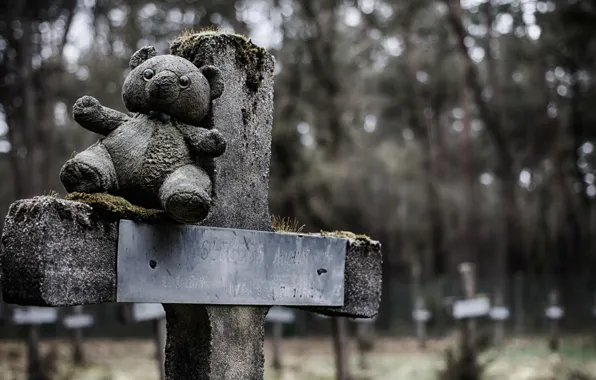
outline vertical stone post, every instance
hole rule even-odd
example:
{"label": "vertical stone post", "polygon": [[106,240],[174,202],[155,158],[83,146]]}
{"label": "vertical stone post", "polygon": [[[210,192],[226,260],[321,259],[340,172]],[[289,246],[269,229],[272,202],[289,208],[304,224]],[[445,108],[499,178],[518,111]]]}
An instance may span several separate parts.
{"label": "vertical stone post", "polygon": [[[83,344],[83,328],[74,328],[72,338],[73,359],[73,363],[77,366],[83,365],[86,360],[84,353]],[[81,315],[83,311],[83,307],[81,305],[73,306],[73,315]]]}
{"label": "vertical stone post", "polygon": [[[464,293],[464,297],[468,299],[475,298],[476,292],[475,269],[472,263],[467,262],[462,264],[459,266],[462,282],[462,288]],[[476,324],[474,318],[469,318],[463,322],[462,331],[462,336],[463,346],[468,350],[473,350],[474,348]]]}
{"label": "vertical stone post", "polygon": [[283,370],[282,360],[281,347],[281,342],[283,335],[283,324],[278,322],[272,323],[272,333],[273,337],[272,344],[272,366],[275,371],[279,373]]}
{"label": "vertical stone post", "polygon": [[[558,351],[559,347],[559,336],[558,319],[554,316],[549,316],[549,349],[554,352]],[[549,307],[554,308],[559,308],[559,298],[557,290],[552,289],[549,293],[548,297],[548,301]]]}
{"label": "vertical stone post", "polygon": [[156,361],[158,365],[159,380],[165,380],[165,357],[166,335],[166,321],[163,317],[152,321],[153,325],[156,351]]}
{"label": "vertical stone post", "polygon": [[[269,169],[273,110],[273,82],[274,60],[271,55],[242,36],[211,31],[180,36],[171,45],[172,54],[186,58],[199,68],[205,65],[214,65],[222,71],[224,82],[224,93],[213,102],[207,126],[218,129],[227,141],[226,153],[215,161],[214,204],[209,215],[201,224],[207,226],[272,231],[268,202]],[[264,357],[263,353],[264,331],[264,319],[269,307],[204,306],[200,305],[164,305],[167,319],[166,368],[166,378],[170,380],[194,379],[199,380],[259,380],[263,379]]]}
{"label": "vertical stone post", "polygon": [[348,332],[346,320],[342,317],[336,317],[331,319],[332,332],[333,338],[333,344],[335,356],[336,372],[336,380],[350,380],[349,363],[349,346]]}
{"label": "vertical stone post", "polygon": [[27,336],[27,345],[28,371],[28,380],[46,380],[46,378],[42,366],[42,361],[40,349],[40,342],[39,325],[30,325],[26,326]]}
{"label": "vertical stone post", "polygon": [[524,278],[522,272],[517,272],[514,278],[515,300],[515,331],[517,335],[521,335],[524,330]]}
{"label": "vertical stone post", "polygon": [[[493,340],[495,345],[500,346],[503,344],[505,335],[505,319],[496,318],[494,322],[494,335]],[[502,287],[501,289],[500,287],[496,289],[494,299],[494,307],[499,308],[504,307],[504,303]]]}
{"label": "vertical stone post", "polygon": [[[426,321],[418,316],[416,323],[416,331],[420,349],[425,349],[427,340],[426,325]],[[424,298],[419,294],[416,299],[415,306],[415,312],[422,312],[426,311],[426,307]]]}
{"label": "vertical stone post", "polygon": [[426,339],[425,322],[418,318],[417,312],[425,309],[424,299],[421,293],[421,270],[419,262],[414,262],[411,267],[412,283],[413,314],[415,318],[417,338],[418,338],[419,346],[423,350],[426,346]]}

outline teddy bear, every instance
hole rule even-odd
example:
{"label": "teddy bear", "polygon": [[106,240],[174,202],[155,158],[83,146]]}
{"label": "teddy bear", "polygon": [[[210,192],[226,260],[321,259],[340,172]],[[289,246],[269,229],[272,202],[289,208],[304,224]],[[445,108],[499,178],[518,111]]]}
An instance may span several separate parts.
{"label": "teddy bear", "polygon": [[157,55],[155,48],[146,45],[130,58],[130,72],[125,79],[122,89],[122,99],[131,116],[103,106],[93,97],[85,96],[77,100],[73,108],[73,119],[84,128],[103,136],[100,140],[84,151],[77,154],[65,163],[60,172],[60,179],[67,192],[104,193],[120,196],[139,206],[163,210],[174,220],[183,223],[198,223],[208,216],[212,201],[212,193],[215,170],[214,160],[225,152],[226,142],[220,132],[209,127],[211,102],[221,96],[224,86],[220,69],[209,65],[199,68],[184,58],[172,55]]}

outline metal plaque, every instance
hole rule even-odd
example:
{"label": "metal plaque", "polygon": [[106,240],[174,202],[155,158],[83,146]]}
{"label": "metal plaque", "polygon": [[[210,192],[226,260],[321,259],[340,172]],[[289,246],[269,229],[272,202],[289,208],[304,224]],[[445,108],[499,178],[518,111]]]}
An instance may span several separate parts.
{"label": "metal plaque", "polygon": [[75,314],[64,317],[63,322],[64,326],[69,329],[77,329],[89,327],[93,325],[94,319],[92,315],[86,314]]}
{"label": "metal plaque", "polygon": [[162,305],[158,303],[141,303],[133,305],[133,319],[136,321],[146,321],[151,320],[162,319],[166,317],[165,311]]}
{"label": "metal plaque", "polygon": [[295,320],[295,314],[293,310],[287,308],[281,307],[272,307],[266,316],[266,322],[273,323],[292,324]]}
{"label": "metal plaque", "polygon": [[185,225],[152,225],[120,220],[117,266],[117,302],[193,303],[198,304],[316,306],[343,306],[344,294],[344,266],[348,240],[318,236]]}
{"label": "metal plaque", "polygon": [[57,309],[49,307],[20,307],[13,310],[13,322],[18,325],[32,325],[51,324],[56,322],[58,316]]}
{"label": "metal plaque", "polygon": [[479,298],[461,300],[454,303],[453,312],[454,319],[473,318],[480,317],[489,314],[490,310],[490,300],[486,297],[477,297]]}

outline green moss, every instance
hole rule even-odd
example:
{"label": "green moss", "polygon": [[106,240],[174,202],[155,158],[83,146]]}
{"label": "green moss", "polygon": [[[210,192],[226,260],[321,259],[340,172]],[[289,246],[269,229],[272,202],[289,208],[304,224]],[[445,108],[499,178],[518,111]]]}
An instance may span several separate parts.
{"label": "green moss", "polygon": [[372,240],[369,236],[362,234],[357,234],[347,231],[342,231],[339,230],[335,231],[322,231],[319,233],[323,236],[341,238],[345,238],[355,240],[360,240],[370,242],[372,242]]}
{"label": "green moss", "polygon": [[238,34],[232,33],[228,33],[216,28],[209,28],[198,32],[190,31],[185,31],[171,43],[170,50],[172,54],[180,56],[189,60],[198,66],[204,65],[200,58],[205,56],[207,52],[214,53],[213,48],[226,45],[234,47],[236,54],[236,59],[239,66],[247,71],[246,84],[251,91],[257,91],[263,79],[262,75],[263,65],[267,62],[268,54],[265,49],[256,45],[248,37]]}
{"label": "green moss", "polygon": [[162,210],[148,209],[135,205],[123,198],[105,193],[84,193],[75,192],[67,194],[65,199],[89,204],[97,212],[108,217],[116,219],[128,219],[141,222],[150,222],[165,221],[169,220],[166,213]]}

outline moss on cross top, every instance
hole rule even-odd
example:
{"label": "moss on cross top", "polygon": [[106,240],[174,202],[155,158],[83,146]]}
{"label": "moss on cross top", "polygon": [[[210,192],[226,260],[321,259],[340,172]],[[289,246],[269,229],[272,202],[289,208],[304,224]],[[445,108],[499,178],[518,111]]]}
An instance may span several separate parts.
{"label": "moss on cross top", "polygon": [[372,242],[372,239],[368,236],[364,234],[356,234],[352,232],[346,231],[337,230],[335,231],[321,231],[321,236],[333,237],[338,238],[342,238],[354,240],[360,240],[368,242]]}
{"label": "moss on cross top", "polygon": [[163,210],[147,209],[133,204],[124,198],[105,193],[86,193],[74,192],[66,195],[64,199],[84,203],[90,205],[96,211],[112,219],[127,219],[142,222],[172,221]]}
{"label": "moss on cross top", "polygon": [[247,73],[246,84],[249,89],[253,91],[257,91],[262,80],[262,67],[268,59],[269,55],[265,49],[256,45],[247,37],[240,34],[229,33],[215,27],[210,27],[199,31],[189,30],[184,30],[181,35],[171,42],[170,47],[171,54],[177,55],[189,60],[198,67],[209,64],[213,62],[207,61],[208,57],[213,57],[214,53],[221,52],[225,46],[232,47],[235,52],[237,64],[245,69]]}

